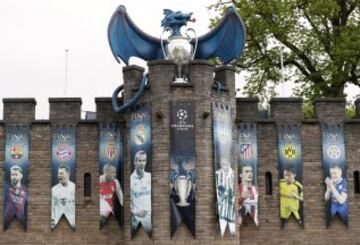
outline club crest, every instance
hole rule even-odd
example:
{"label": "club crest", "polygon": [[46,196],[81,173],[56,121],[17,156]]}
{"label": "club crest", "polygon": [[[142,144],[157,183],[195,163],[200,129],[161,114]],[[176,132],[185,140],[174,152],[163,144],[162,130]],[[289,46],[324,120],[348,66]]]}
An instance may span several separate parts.
{"label": "club crest", "polygon": [[110,160],[112,160],[116,157],[117,153],[117,148],[115,144],[113,143],[108,143],[106,147],[105,148],[105,153],[106,157]]}
{"label": "club crest", "polygon": [[284,151],[285,156],[286,158],[291,160],[295,158],[296,156],[296,150],[294,146],[292,145],[286,145]]}
{"label": "club crest", "polygon": [[326,151],[328,156],[332,159],[335,160],[339,159],[341,155],[341,149],[336,145],[330,145],[327,149]]}
{"label": "club crest", "polygon": [[11,147],[10,154],[11,156],[14,160],[18,160],[22,158],[24,151],[23,147],[21,146],[15,146]]}
{"label": "club crest", "polygon": [[72,158],[72,154],[73,155],[70,147],[66,144],[60,144],[57,149],[56,153],[56,157],[58,161],[64,162],[68,161]]}
{"label": "club crest", "polygon": [[241,158],[245,160],[250,160],[252,157],[252,145],[250,144],[242,144],[240,147]]}

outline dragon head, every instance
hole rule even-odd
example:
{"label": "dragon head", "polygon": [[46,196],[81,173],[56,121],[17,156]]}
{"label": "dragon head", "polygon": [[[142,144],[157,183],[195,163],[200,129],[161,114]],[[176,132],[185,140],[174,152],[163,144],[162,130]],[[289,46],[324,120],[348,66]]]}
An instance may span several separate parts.
{"label": "dragon head", "polygon": [[183,13],[180,11],[176,11],[176,12],[169,9],[164,9],[164,11],[163,12],[165,16],[161,22],[161,26],[164,28],[169,28],[173,31],[172,36],[176,37],[177,36],[181,36],[180,30],[182,26],[186,25],[188,21],[194,22],[197,21],[190,16],[194,13]]}

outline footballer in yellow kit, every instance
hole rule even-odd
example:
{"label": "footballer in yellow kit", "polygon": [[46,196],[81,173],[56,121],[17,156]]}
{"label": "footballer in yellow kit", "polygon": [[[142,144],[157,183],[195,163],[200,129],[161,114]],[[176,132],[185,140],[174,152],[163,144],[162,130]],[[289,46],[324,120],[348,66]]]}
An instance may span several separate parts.
{"label": "footballer in yellow kit", "polygon": [[295,180],[295,172],[293,166],[287,166],[284,171],[284,179],[280,179],[280,213],[281,219],[289,219],[292,213],[299,222],[303,221],[301,216],[300,218],[300,205],[303,200],[303,188],[301,183]]}

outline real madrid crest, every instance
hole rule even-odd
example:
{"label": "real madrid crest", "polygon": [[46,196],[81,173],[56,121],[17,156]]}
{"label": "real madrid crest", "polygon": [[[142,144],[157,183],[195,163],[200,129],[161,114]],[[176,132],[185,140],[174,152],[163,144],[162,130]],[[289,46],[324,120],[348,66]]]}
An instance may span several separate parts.
{"label": "real madrid crest", "polygon": [[145,126],[143,124],[139,124],[139,126],[138,124],[135,130],[134,140],[135,144],[140,145],[144,143],[146,139],[146,133]]}

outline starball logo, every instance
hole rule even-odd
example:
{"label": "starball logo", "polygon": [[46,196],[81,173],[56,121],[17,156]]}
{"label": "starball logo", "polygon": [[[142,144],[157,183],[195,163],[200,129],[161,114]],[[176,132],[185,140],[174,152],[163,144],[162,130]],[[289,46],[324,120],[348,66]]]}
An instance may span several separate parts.
{"label": "starball logo", "polygon": [[184,131],[188,131],[190,129],[188,128],[193,128],[194,126],[193,124],[189,124],[186,119],[188,119],[188,112],[187,110],[182,108],[183,109],[178,109],[176,113],[177,122],[171,124],[171,128],[175,128],[178,130]]}

